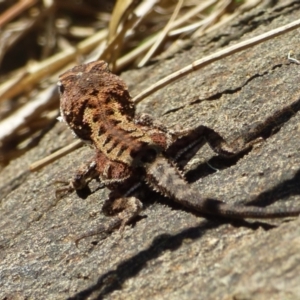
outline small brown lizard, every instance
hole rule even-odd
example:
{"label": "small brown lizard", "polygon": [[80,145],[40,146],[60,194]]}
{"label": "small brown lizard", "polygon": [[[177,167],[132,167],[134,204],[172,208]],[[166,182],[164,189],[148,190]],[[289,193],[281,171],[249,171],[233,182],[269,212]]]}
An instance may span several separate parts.
{"label": "small brown lizard", "polygon": [[111,231],[118,227],[122,228],[142,211],[142,204],[135,195],[138,187],[144,182],[154,190],[187,207],[202,213],[225,216],[235,218],[274,218],[300,215],[300,208],[284,208],[284,209],[227,204],[221,201],[206,198],[193,187],[186,182],[182,173],[176,165],[177,161],[191,149],[205,140],[216,153],[223,156],[234,155],[251,148],[255,141],[245,143],[242,139],[238,139],[230,145],[215,131],[207,127],[201,125],[193,129],[179,130],[170,130],[147,114],[136,116],[135,109],[126,85],[121,78],[111,73],[105,61],[96,61],[90,63],[77,66],[61,75],[59,83],[61,120],[65,121],[77,137],[90,144],[95,150],[95,155],[87,164],[80,168],[66,187],[57,190],[57,195],[66,192],[83,189],[92,179],[98,179],[112,191],[103,206],[102,211],[107,215],[112,216],[109,222],[80,236],[77,241],[84,237]]}

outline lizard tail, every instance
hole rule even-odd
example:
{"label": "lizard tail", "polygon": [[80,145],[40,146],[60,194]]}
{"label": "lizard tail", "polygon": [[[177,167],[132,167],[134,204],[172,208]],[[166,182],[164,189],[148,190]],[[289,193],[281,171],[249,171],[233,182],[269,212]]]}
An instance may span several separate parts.
{"label": "lizard tail", "polygon": [[170,198],[186,207],[196,210],[202,213],[242,219],[245,218],[280,218],[290,216],[298,216],[300,213],[300,208],[295,208],[287,207],[283,208],[273,207],[262,207],[239,205],[233,205],[217,200],[202,197],[198,191],[196,190],[184,180],[179,170],[163,156],[160,156],[153,162],[147,168],[146,182],[155,190],[165,196]]}

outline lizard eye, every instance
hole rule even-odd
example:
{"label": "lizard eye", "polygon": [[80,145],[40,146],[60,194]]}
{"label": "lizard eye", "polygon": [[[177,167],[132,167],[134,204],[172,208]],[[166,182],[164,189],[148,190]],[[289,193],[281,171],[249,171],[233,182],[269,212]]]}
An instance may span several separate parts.
{"label": "lizard eye", "polygon": [[64,93],[65,89],[62,83],[61,82],[60,80],[57,85],[58,85],[59,93],[62,94]]}

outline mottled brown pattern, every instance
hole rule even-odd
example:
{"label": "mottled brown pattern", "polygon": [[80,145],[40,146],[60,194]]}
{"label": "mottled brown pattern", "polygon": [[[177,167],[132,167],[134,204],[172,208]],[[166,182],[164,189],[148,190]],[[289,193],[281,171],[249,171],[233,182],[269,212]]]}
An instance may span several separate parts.
{"label": "mottled brown pattern", "polygon": [[95,149],[95,157],[87,165],[80,168],[67,187],[59,190],[58,194],[62,191],[69,191],[82,189],[93,179],[98,179],[112,191],[109,198],[103,206],[103,213],[114,217],[109,224],[105,224],[78,237],[77,241],[84,237],[102,232],[109,232],[118,227],[122,228],[142,210],[142,204],[135,195],[142,182],[146,183],[155,190],[185,206],[206,214],[213,214],[241,218],[270,218],[299,215],[300,208],[288,208],[284,209],[229,205],[221,201],[206,198],[184,180],[183,176],[176,166],[183,156],[190,158],[187,154],[191,149],[207,142],[216,153],[223,156],[231,156],[251,148],[253,144],[261,140],[259,133],[262,129],[258,126],[249,136],[254,136],[252,140],[240,138],[229,144],[214,130],[200,125],[193,129],[177,130],[168,130],[165,126],[148,115],[135,116],[135,110],[126,85],[118,76],[111,74],[105,62],[101,61],[77,66],[60,76],[59,86],[61,98],[61,116],[77,137],[93,145]]}

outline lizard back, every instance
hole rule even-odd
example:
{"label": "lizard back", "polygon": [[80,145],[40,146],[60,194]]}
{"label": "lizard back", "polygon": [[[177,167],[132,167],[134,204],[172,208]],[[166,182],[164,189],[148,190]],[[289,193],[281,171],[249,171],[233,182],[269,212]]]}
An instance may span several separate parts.
{"label": "lizard back", "polygon": [[95,148],[103,153],[109,160],[122,162],[128,165],[132,164],[135,152],[136,153],[146,145],[153,143],[153,141],[144,128],[134,123],[135,109],[126,85],[123,80],[109,71],[107,63],[103,61],[97,61],[83,65],[77,66],[66,72],[60,76],[59,88],[61,96],[61,117],[78,137],[86,142],[91,143]]}

